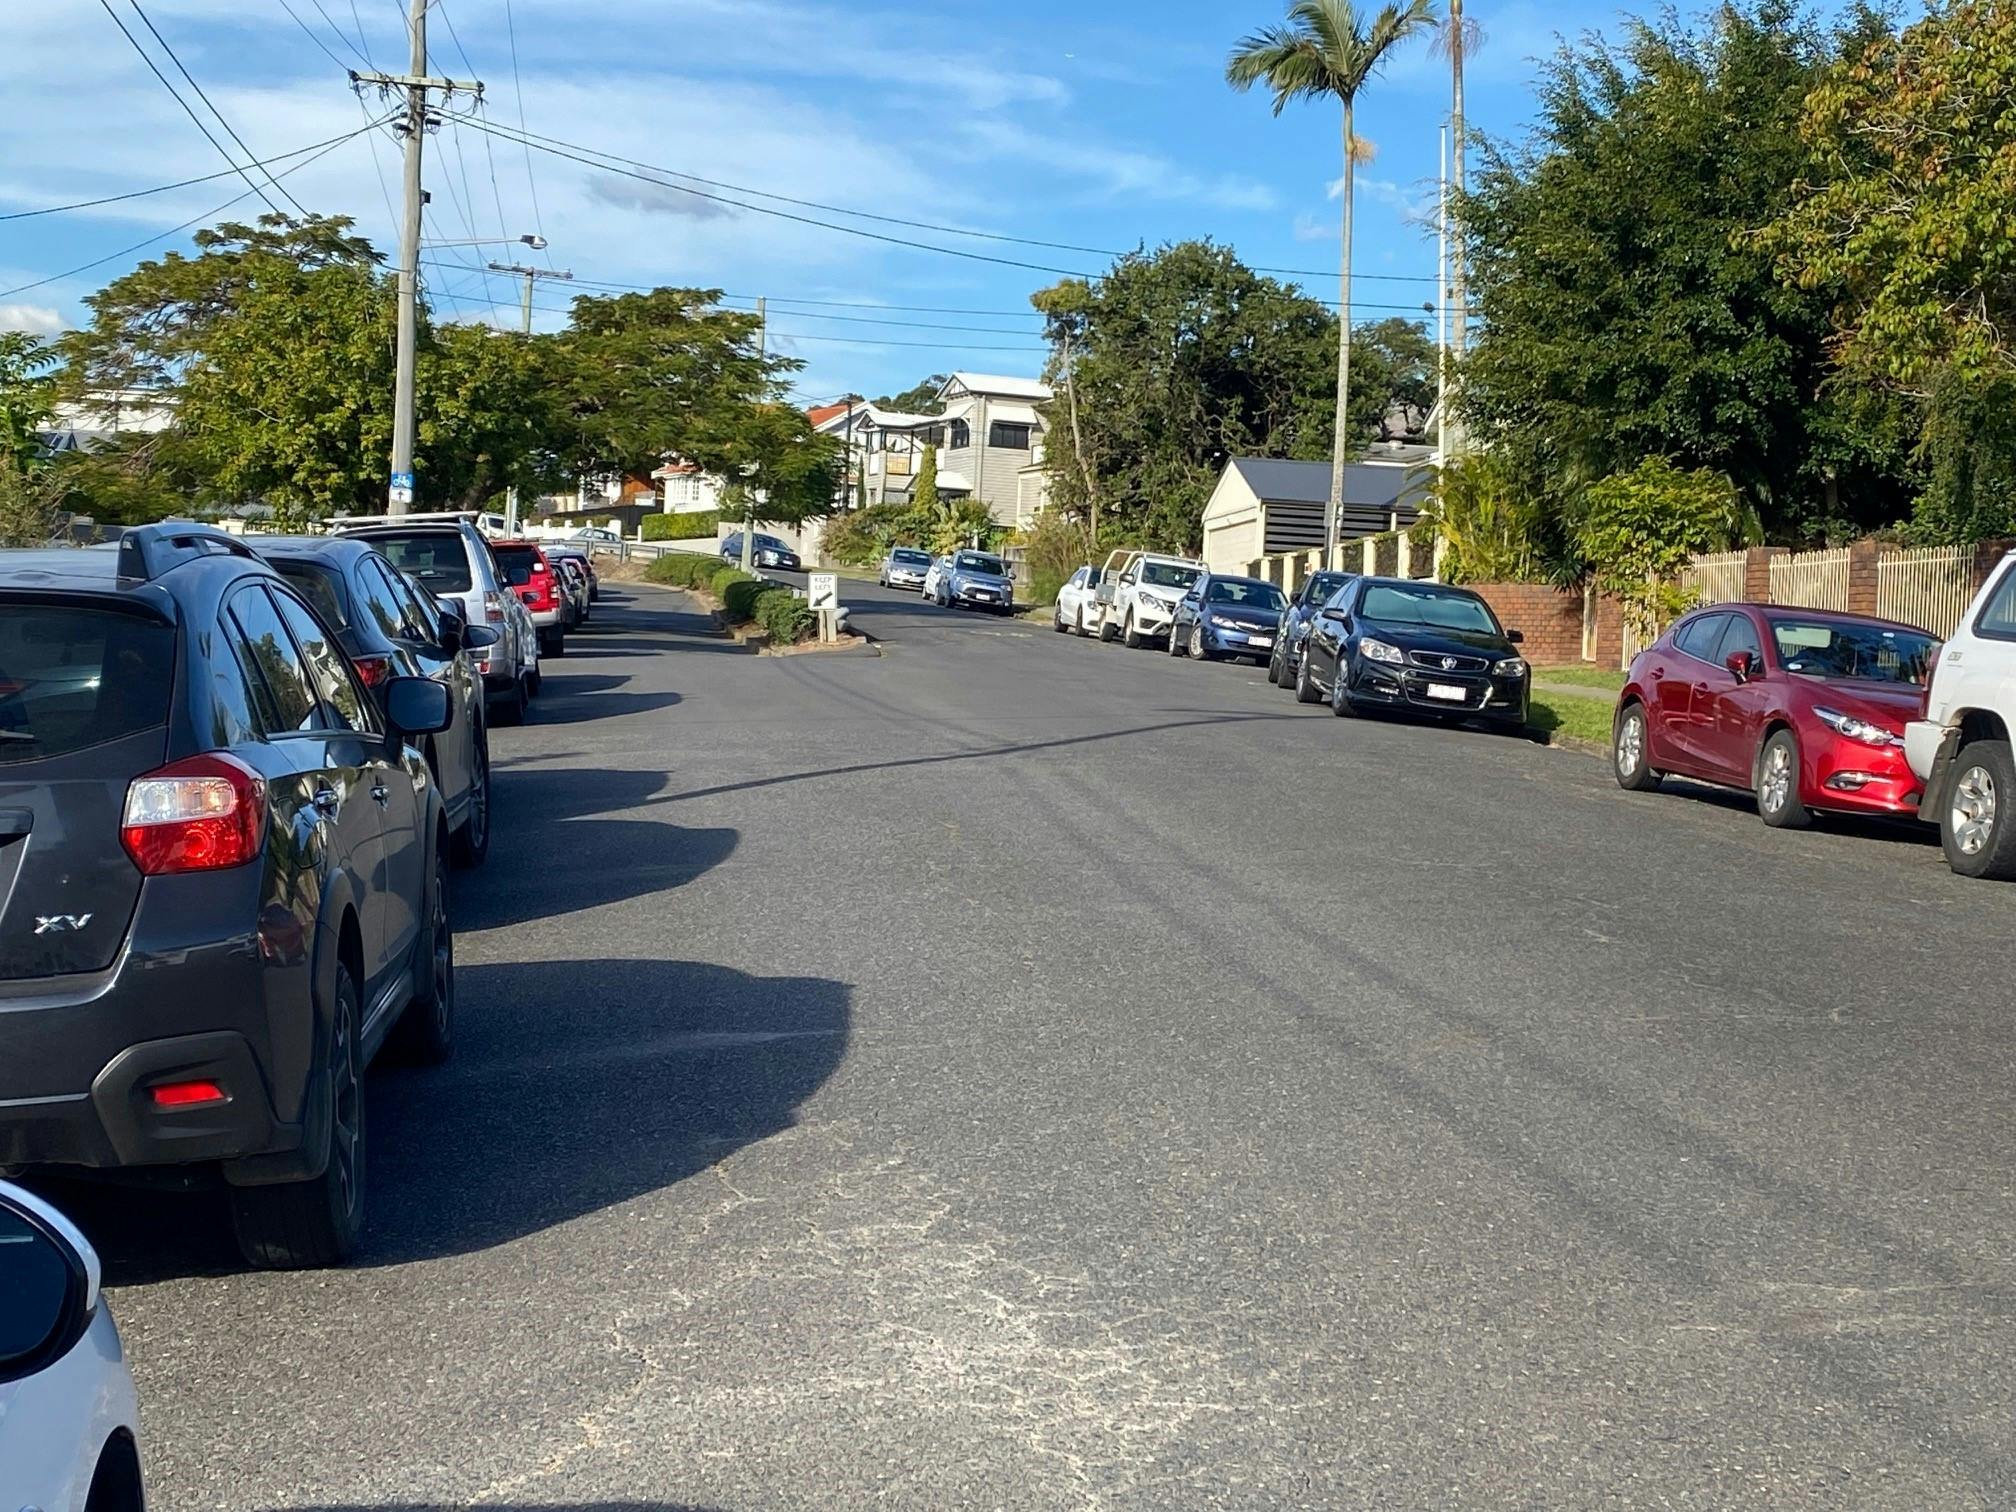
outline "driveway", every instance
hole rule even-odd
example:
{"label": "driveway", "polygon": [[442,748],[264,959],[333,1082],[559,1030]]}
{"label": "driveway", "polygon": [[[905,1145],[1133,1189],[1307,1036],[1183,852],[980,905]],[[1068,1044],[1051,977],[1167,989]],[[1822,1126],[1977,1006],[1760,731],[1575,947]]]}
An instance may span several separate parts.
{"label": "driveway", "polygon": [[92,1207],[144,1401],[153,1494],[162,1508],[608,1508],[2002,1507],[2016,1500],[2008,938],[2016,892],[1952,879],[1927,836],[1867,829],[1769,833],[1743,804],[1699,790],[1625,796],[1596,759],[1490,736],[1333,718],[1267,686],[1262,669],[1198,666],[846,584],[843,593],[882,655],[753,657],[706,638],[668,591],[614,591],[548,678],[531,727],[496,733],[498,839],[489,867],[460,881],[462,1051],[447,1069],[373,1075],[371,1226],[362,1263],[335,1274],[244,1274],[207,1230],[202,1202],[119,1196]]}

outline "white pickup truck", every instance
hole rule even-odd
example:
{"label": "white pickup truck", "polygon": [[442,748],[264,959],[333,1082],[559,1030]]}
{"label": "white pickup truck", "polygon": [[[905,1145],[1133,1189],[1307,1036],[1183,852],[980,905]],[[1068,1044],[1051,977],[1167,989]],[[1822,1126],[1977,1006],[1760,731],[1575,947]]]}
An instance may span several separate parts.
{"label": "white pickup truck", "polygon": [[1120,639],[1131,649],[1168,636],[1177,604],[1206,568],[1202,562],[1175,556],[1137,550],[1115,550],[1106,560],[1097,589],[1098,631],[1101,641]]}
{"label": "white pickup truck", "polygon": [[1938,824],[1951,870],[1964,876],[2016,880],[2016,759],[2012,759],[2012,734],[2016,734],[2016,552],[2011,552],[1979,591],[1954,635],[1941,647],[1928,691],[1925,717],[1905,726],[1906,756],[1914,772],[1925,782],[1920,817]]}

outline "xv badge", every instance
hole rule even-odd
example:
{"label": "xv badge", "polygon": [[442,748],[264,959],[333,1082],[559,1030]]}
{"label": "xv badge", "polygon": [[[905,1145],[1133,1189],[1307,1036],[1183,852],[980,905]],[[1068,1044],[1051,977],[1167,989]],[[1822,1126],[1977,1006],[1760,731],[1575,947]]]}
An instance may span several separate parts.
{"label": "xv badge", "polygon": [[37,916],[34,933],[38,935],[60,932],[80,931],[88,926],[94,916],[90,913],[80,914],[63,914],[48,916]]}

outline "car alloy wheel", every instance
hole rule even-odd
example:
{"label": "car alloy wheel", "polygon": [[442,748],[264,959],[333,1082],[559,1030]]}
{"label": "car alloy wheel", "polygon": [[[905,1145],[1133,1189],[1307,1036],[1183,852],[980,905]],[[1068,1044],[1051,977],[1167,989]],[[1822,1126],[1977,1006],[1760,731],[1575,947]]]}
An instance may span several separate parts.
{"label": "car alloy wheel", "polygon": [[1206,659],[1206,649],[1204,645],[1201,624],[1193,626],[1190,639],[1189,654],[1192,659],[1201,660]]}
{"label": "car alloy wheel", "polygon": [[1986,849],[1993,840],[1998,813],[1998,794],[1993,775],[1986,767],[1978,764],[1969,766],[1959,774],[1953,785],[1949,819],[1955,846],[1964,857],[1975,857]]}
{"label": "car alloy wheel", "polygon": [[1634,703],[1624,710],[1618,719],[1613,742],[1613,773],[1621,788],[1632,791],[1648,791],[1658,786],[1660,775],[1647,767],[1646,717],[1642,706]]}
{"label": "car alloy wheel", "polygon": [[1769,738],[1760,754],[1757,767],[1756,790],[1760,816],[1767,825],[1780,828],[1805,828],[1812,819],[1798,793],[1800,760],[1796,739],[1789,729],[1780,729]]}

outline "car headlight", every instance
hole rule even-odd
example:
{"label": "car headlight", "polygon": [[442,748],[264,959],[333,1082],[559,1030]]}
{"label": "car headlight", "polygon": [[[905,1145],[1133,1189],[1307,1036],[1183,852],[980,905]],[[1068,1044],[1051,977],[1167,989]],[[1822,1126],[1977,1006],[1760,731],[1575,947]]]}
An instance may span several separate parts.
{"label": "car headlight", "polygon": [[1900,747],[1905,744],[1901,735],[1887,728],[1849,714],[1823,707],[1815,707],[1814,714],[1831,728],[1844,737],[1874,746]]}
{"label": "car headlight", "polygon": [[1213,614],[1208,616],[1209,623],[1215,627],[1226,629],[1239,629],[1238,623],[1233,620],[1223,616]]}
{"label": "car headlight", "polygon": [[1371,638],[1367,638],[1360,641],[1358,650],[1368,660],[1396,665],[1403,663],[1403,655],[1398,648],[1388,643]]}
{"label": "car headlight", "polygon": [[1517,655],[1498,660],[1493,667],[1494,675],[1507,678],[1517,678],[1525,676],[1529,670],[1526,662]]}

